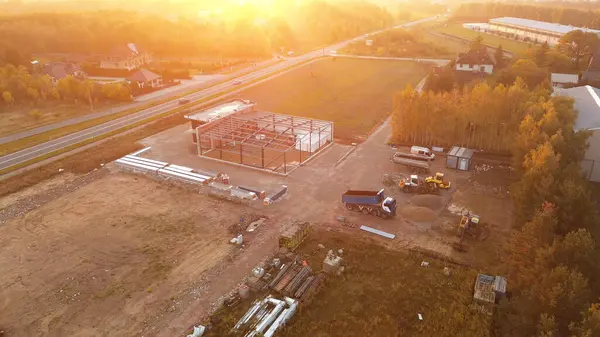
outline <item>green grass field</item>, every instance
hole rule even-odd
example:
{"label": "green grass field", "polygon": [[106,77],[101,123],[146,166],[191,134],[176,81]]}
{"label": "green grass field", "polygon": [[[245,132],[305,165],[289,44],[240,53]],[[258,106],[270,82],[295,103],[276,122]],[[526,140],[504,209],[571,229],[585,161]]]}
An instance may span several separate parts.
{"label": "green grass field", "polygon": [[422,32],[425,38],[430,42],[438,45],[444,47],[448,51],[448,55],[440,55],[451,59],[455,59],[459,53],[463,53],[467,51],[469,47],[468,43],[461,41],[447,38],[440,34],[435,34],[430,30],[423,30]]}
{"label": "green grass field", "polygon": [[532,45],[524,42],[521,42],[494,35],[479,32],[469,29],[463,27],[462,24],[449,24],[445,27],[443,26],[435,29],[435,31],[451,35],[470,40],[472,40],[480,35],[484,38],[484,43],[494,47],[502,45],[503,49],[511,52],[518,56],[523,56]]}
{"label": "green grass field", "polygon": [[334,121],[335,137],[347,141],[362,141],[379,124],[385,120],[393,108],[393,95],[396,91],[403,90],[408,83],[414,86],[426,75],[431,66],[412,62],[397,61],[365,60],[337,58],[322,60],[292,71],[276,78],[239,93],[237,97],[257,101],[259,109],[279,113]]}
{"label": "green grass field", "polygon": [[[476,270],[457,266],[416,253],[387,249],[377,242],[362,237],[362,233],[346,234],[324,231],[313,232],[297,251],[317,273],[322,269],[322,261],[328,249],[343,249],[346,269],[342,277],[330,277],[328,283],[309,303],[301,305],[299,310],[282,331],[276,334],[282,337],[300,337],[313,336],[317,337],[410,336],[475,336],[482,337],[489,336],[491,317],[479,312],[471,306]],[[250,303],[242,303],[233,309],[224,309],[218,314],[219,322],[206,336],[224,336],[249,307]],[[443,267],[451,268],[450,276],[444,276]],[[429,267],[420,267],[422,260],[429,262]],[[324,245],[326,249],[317,249],[319,243]],[[422,321],[417,318],[419,313],[424,317]]]}

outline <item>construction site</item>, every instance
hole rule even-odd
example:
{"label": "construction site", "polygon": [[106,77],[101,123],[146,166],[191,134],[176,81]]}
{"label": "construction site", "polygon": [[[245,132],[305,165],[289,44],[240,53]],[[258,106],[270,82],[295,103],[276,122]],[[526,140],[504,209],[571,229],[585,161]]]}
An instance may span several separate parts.
{"label": "construction site", "polygon": [[[466,164],[449,165],[445,151],[436,153],[436,159],[425,161],[425,172],[403,164],[394,153],[411,151],[407,148],[391,148],[386,142],[391,127],[384,123],[361,145],[334,143],[334,125],[330,122],[257,110],[257,103],[240,100],[187,115],[190,122],[149,137],[142,142],[144,148],[81,177],[67,174],[0,199],[0,232],[3,300],[0,327],[9,336],[226,336],[354,336],[375,335],[456,336],[462,331],[486,331],[491,317],[482,311],[474,293],[493,307],[500,290],[510,289],[510,279],[496,287],[494,279],[477,276],[479,270],[498,278],[500,250],[513,221],[507,188],[513,176],[508,166],[485,164],[469,158]],[[444,309],[472,318],[444,332]],[[369,321],[376,318],[380,322],[373,326]]]}
{"label": "construction site", "polygon": [[186,116],[191,121],[193,141],[196,145],[198,155],[223,161],[247,166],[285,175],[309,160],[319,151],[332,144],[334,128],[332,122],[260,111],[255,110],[256,104],[251,102],[238,100],[220,105],[211,109]]}

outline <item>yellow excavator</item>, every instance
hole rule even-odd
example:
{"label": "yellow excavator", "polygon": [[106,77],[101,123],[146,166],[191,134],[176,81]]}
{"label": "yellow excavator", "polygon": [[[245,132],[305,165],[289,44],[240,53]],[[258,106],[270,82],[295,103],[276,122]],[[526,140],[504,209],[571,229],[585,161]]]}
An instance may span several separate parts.
{"label": "yellow excavator", "polygon": [[459,239],[453,244],[453,248],[457,250],[463,252],[467,250],[463,244],[465,234],[468,234],[476,238],[480,219],[478,215],[468,213],[462,216],[459,224],[458,225],[458,230],[457,235]]}
{"label": "yellow excavator", "polygon": [[461,236],[461,242],[463,237],[464,239],[465,232],[474,237],[476,234],[480,219],[478,215],[468,213],[462,216],[461,220],[458,226],[458,236]]}
{"label": "yellow excavator", "polygon": [[444,173],[437,172],[434,177],[432,176],[425,178],[425,182],[428,183],[433,183],[437,185],[440,189],[449,189],[451,185],[450,181],[446,181],[444,177]]}

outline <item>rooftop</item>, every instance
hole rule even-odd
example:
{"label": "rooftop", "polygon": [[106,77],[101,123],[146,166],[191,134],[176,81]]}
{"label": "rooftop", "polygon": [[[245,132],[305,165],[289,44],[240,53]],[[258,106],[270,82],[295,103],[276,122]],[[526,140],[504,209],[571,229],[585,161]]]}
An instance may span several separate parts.
{"label": "rooftop", "polygon": [[555,89],[555,95],[571,97],[574,99],[574,106],[578,113],[577,119],[574,127],[575,131],[584,130],[596,130],[600,129],[600,89],[595,88],[588,85],[565,89]]}
{"label": "rooftop", "polygon": [[78,65],[69,63],[62,63],[57,62],[53,63],[49,63],[44,65],[42,72],[58,80],[64,78],[69,75],[73,75],[77,71],[81,71],[81,69]]}
{"label": "rooftop", "polygon": [[215,106],[208,109],[184,116],[189,120],[193,120],[206,123],[212,120],[219,118],[225,117],[237,112],[245,110],[256,106],[256,103],[246,100],[242,100],[238,99],[232,101]]}
{"label": "rooftop", "polygon": [[497,23],[523,27],[543,31],[561,34],[565,34],[575,30],[581,30],[587,32],[600,33],[600,31],[596,30],[553,23],[532,20],[520,18],[510,17],[501,17],[488,20],[491,23]]}
{"label": "rooftop", "polygon": [[473,155],[473,150],[467,148],[454,146],[451,149],[448,153],[448,156],[452,156],[464,158],[471,158]]}
{"label": "rooftop", "polygon": [[130,81],[140,82],[144,82],[151,81],[156,79],[161,78],[161,76],[146,69],[140,69],[140,70],[136,72],[126,79]]}
{"label": "rooftop", "polygon": [[487,48],[484,48],[476,50],[469,50],[468,52],[459,54],[459,56],[456,62],[458,64],[484,65],[493,65],[494,63],[488,53]]}

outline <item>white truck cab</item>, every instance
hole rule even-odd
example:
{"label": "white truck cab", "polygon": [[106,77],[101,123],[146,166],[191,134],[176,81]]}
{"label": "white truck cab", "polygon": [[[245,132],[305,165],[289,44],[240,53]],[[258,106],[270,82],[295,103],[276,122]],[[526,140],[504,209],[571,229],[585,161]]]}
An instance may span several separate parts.
{"label": "white truck cab", "polygon": [[425,147],[416,146],[412,146],[410,150],[410,153],[413,154],[426,156],[433,160],[435,159],[435,154],[433,154],[431,150]]}

